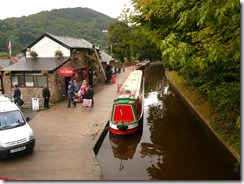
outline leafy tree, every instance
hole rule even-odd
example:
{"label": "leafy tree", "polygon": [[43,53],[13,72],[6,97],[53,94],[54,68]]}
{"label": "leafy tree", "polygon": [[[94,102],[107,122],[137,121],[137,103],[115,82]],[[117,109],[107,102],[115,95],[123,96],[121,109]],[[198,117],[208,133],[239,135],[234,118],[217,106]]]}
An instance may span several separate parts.
{"label": "leafy tree", "polygon": [[10,55],[6,52],[0,52],[0,58],[10,57],[8,56]]}
{"label": "leafy tree", "polygon": [[126,57],[127,57],[128,61],[132,61],[131,60],[130,54],[128,56],[128,53],[130,53],[130,46],[129,41],[130,34],[129,33],[130,29],[128,25],[124,22],[116,20],[113,24],[110,25],[108,31],[109,33],[108,46],[112,47],[111,48],[112,56],[119,59],[122,62],[124,62]]}
{"label": "leafy tree", "polygon": [[131,30],[132,38],[130,42],[131,48],[131,54],[134,59],[141,61],[147,59],[151,61],[156,61],[161,60],[162,57],[160,49],[156,46],[156,44],[151,41],[146,35],[143,30],[141,26],[132,25]]}
{"label": "leafy tree", "polygon": [[126,60],[126,61],[139,60],[143,60],[148,59],[151,61],[161,60],[161,54],[160,50],[145,34],[141,26],[131,24],[130,19],[131,14],[130,9],[124,9],[119,18],[111,24],[108,31],[109,35],[107,49],[108,50],[112,51],[113,56],[123,62]]}
{"label": "leafy tree", "polygon": [[178,71],[189,83],[194,85],[220,112],[219,121],[222,122],[221,129],[229,129],[229,133],[237,131],[239,126],[238,122],[240,115],[240,2],[236,0],[180,0],[176,1],[172,0],[132,0],[136,13],[132,17],[133,21],[143,27],[147,36],[160,47],[165,65],[168,69]]}

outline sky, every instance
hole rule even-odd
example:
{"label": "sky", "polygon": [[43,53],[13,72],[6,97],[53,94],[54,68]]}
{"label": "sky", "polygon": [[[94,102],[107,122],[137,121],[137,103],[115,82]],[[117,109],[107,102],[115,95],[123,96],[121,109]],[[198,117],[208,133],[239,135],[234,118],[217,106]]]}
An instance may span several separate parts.
{"label": "sky", "polygon": [[27,16],[33,14],[35,14],[42,11],[49,11],[53,9],[67,8],[84,7],[92,9],[96,11],[107,15],[113,18],[117,18],[125,7],[127,8],[131,6],[130,0],[23,0],[25,1],[19,0],[7,0],[3,2],[5,3],[1,3],[0,19],[2,20],[7,18],[18,17]]}

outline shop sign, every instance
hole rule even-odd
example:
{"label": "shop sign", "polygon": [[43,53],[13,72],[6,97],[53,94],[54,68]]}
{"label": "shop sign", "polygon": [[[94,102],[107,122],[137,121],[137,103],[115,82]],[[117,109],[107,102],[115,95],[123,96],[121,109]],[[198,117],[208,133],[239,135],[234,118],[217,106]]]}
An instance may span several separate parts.
{"label": "shop sign", "polygon": [[70,67],[61,67],[58,71],[61,76],[65,77],[69,77],[73,75],[73,69]]}

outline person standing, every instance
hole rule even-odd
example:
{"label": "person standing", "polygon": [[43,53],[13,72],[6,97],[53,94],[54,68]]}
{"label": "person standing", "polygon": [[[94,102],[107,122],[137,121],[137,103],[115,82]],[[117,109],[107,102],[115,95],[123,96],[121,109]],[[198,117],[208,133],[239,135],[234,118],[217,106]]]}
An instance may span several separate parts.
{"label": "person standing", "polygon": [[67,98],[68,96],[68,104],[67,108],[70,108],[71,106],[71,104],[72,102],[75,108],[76,104],[74,101],[74,90],[71,86],[70,84],[68,87]]}
{"label": "person standing", "polygon": [[76,94],[79,90],[79,88],[76,80],[73,81],[75,92]]}
{"label": "person standing", "polygon": [[45,109],[49,109],[49,103],[50,95],[50,91],[47,85],[48,84],[45,84],[42,90],[42,95],[44,99],[44,107]]}
{"label": "person standing", "polygon": [[69,80],[69,84],[73,90],[74,91],[75,91],[75,87],[74,82],[72,79],[70,82]]}
{"label": "person standing", "polygon": [[109,83],[112,77],[112,67],[108,64],[107,63],[105,69],[106,79],[107,77],[106,83]]}
{"label": "person standing", "polygon": [[93,86],[93,70],[90,68],[88,71],[88,84],[91,86]]}
{"label": "person standing", "polygon": [[15,85],[14,86],[14,95],[13,93],[14,102],[17,106],[18,104],[18,107],[20,107],[20,103],[21,93],[20,89],[19,89],[17,84]]}
{"label": "person standing", "polygon": [[83,80],[82,84],[80,88],[80,94],[83,99],[84,99],[84,96],[86,92],[87,88],[87,84],[86,80]]}

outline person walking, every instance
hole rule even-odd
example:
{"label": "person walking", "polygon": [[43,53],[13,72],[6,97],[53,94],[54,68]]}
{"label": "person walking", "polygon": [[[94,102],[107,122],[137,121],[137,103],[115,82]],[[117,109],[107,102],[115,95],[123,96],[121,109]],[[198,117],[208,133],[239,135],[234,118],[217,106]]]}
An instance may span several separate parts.
{"label": "person walking", "polygon": [[68,87],[67,98],[68,96],[68,104],[67,108],[70,108],[71,106],[71,104],[72,102],[75,108],[76,104],[74,101],[74,93],[75,95],[74,90],[71,86],[70,84]]}
{"label": "person walking", "polygon": [[42,95],[44,99],[44,107],[45,109],[49,109],[49,103],[50,95],[50,91],[47,84],[45,84],[42,90]]}
{"label": "person walking", "polygon": [[14,102],[18,107],[22,106],[20,104],[21,93],[20,89],[19,89],[17,84],[15,85],[14,86],[14,92],[13,96],[14,100]]}

